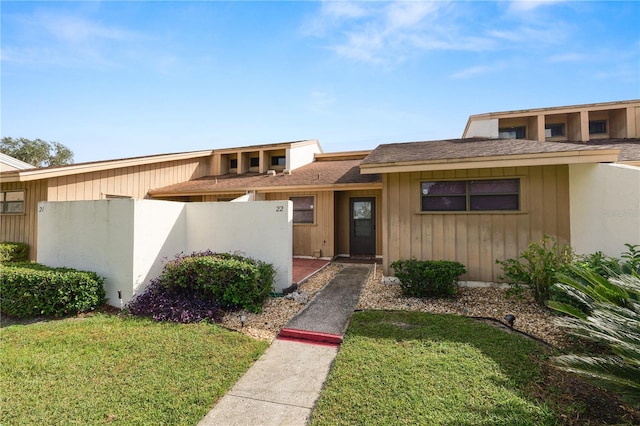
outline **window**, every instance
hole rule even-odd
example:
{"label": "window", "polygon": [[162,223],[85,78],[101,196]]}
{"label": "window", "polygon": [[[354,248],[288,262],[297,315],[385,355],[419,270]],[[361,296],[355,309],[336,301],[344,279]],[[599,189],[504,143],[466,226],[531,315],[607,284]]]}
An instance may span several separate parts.
{"label": "window", "polygon": [[259,157],[253,157],[251,158],[250,159],[250,167],[259,167],[260,163],[260,161]]}
{"label": "window", "polygon": [[490,180],[450,181],[443,181],[421,182],[422,211],[497,211],[501,210],[512,211],[519,211],[520,179],[496,179]]}
{"label": "window", "polygon": [[565,124],[563,123],[554,123],[550,124],[545,124],[545,136],[548,137],[561,137],[566,135]]}
{"label": "window", "polygon": [[0,198],[1,208],[0,213],[5,214],[19,214],[24,213],[24,208],[25,190],[19,190],[17,191],[6,191],[0,192]]}
{"label": "window", "polygon": [[284,156],[272,156],[271,159],[271,165],[274,166],[285,166],[286,164],[286,157]]}
{"label": "window", "polygon": [[236,159],[230,159],[229,165],[230,169],[237,169],[238,165],[238,160]]}
{"label": "window", "polygon": [[293,224],[314,224],[314,196],[303,196],[301,197],[290,197],[290,199],[293,203]]}
{"label": "window", "polygon": [[526,138],[526,126],[520,126],[518,127],[508,127],[499,129],[499,139],[522,139]]}
{"label": "window", "polygon": [[592,120],[590,121],[589,122],[589,134],[602,134],[607,133],[607,121],[605,120]]}

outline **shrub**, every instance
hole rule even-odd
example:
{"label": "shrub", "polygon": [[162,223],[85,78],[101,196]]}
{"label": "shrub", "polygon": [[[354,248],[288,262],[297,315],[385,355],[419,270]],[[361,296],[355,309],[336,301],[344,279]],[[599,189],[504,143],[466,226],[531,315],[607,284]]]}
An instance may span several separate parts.
{"label": "shrub", "polygon": [[126,306],[132,315],[152,317],[155,321],[167,321],[181,323],[189,323],[205,321],[217,322],[221,321],[221,313],[219,304],[215,301],[200,296],[196,292],[178,288],[169,288],[162,285],[160,279],[154,279],[142,294],[138,295]]}
{"label": "shrub", "polygon": [[0,245],[0,262],[6,263],[7,262],[19,262],[28,260],[28,246],[26,243],[18,242],[2,242]]}
{"label": "shrub", "polygon": [[632,274],[636,276],[640,277],[640,245],[634,245],[627,243],[624,245],[629,249],[620,256],[625,259],[622,264],[622,269],[623,273],[628,274]]}
{"label": "shrub", "polygon": [[603,252],[599,251],[592,254],[583,255],[574,261],[574,264],[591,271],[605,278],[622,273],[622,265],[620,259],[613,257],[606,256]]}
{"label": "shrub", "polygon": [[135,302],[149,307],[156,306],[161,310],[169,304],[177,309],[193,312],[194,319],[200,316],[195,311],[223,308],[234,309],[241,308],[254,312],[260,312],[264,301],[271,294],[275,272],[271,264],[234,254],[225,253],[219,254],[204,250],[187,256],[180,254],[172,261],[165,264],[163,271],[156,284],[149,289],[146,298]]}
{"label": "shrub", "polygon": [[458,277],[466,272],[465,266],[459,262],[440,260],[426,260],[420,261],[413,258],[408,260],[401,259],[394,261],[391,265],[395,272],[395,276],[399,279],[402,290],[404,295],[412,297],[424,297],[433,296],[437,297],[450,296],[454,295],[456,282]]}
{"label": "shrub", "polygon": [[607,279],[583,267],[571,266],[573,274],[580,276],[580,281],[571,275],[560,275],[556,287],[588,308],[588,312],[576,309],[573,304],[565,304],[551,301],[549,306],[570,316],[560,319],[560,324],[568,329],[571,333],[608,346],[611,350],[611,355],[592,356],[586,355],[566,355],[558,357],[556,361],[565,369],[593,379],[597,382],[620,393],[633,403],[640,407],[640,277],[632,275],[621,275]]}
{"label": "shrub", "polygon": [[24,264],[0,265],[0,287],[1,291],[0,310],[5,314],[19,318],[43,315],[56,317],[94,310],[105,303],[105,293],[103,285],[104,280],[93,272],[78,271],[66,268],[51,268],[41,265],[26,263]]}
{"label": "shrub", "polygon": [[523,251],[517,259],[496,260],[496,263],[502,266],[504,275],[499,275],[498,279],[502,280],[506,278],[514,291],[520,292],[523,284],[531,290],[537,303],[543,305],[550,299],[552,286],[556,283],[556,274],[566,269],[573,259],[572,249],[566,245],[559,246],[555,240],[547,235],[539,242],[531,242],[527,250]]}

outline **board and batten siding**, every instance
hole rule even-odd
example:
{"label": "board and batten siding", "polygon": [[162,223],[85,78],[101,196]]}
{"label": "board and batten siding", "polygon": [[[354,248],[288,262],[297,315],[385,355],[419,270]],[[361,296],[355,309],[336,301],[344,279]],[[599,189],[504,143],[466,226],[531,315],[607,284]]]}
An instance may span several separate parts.
{"label": "board and batten siding", "polygon": [[99,200],[107,198],[111,196],[141,199],[146,198],[149,190],[187,181],[206,175],[208,171],[208,159],[197,159],[171,161],[160,163],[132,166],[52,178],[49,179],[48,192],[49,201]]}
{"label": "board and batten siding", "polygon": [[334,229],[335,225],[334,202],[334,191],[312,191],[310,192],[301,192],[269,193],[264,195],[267,200],[288,200],[292,197],[309,196],[314,196],[314,224],[293,224],[293,256],[313,256],[319,249],[322,257],[331,257],[335,256],[335,250]]}
{"label": "board and batten siding", "polygon": [[[466,265],[467,273],[460,279],[496,282],[503,269],[494,261],[517,257],[533,241],[540,241],[545,234],[554,237],[562,244],[570,244],[570,218],[568,165],[540,166],[401,173],[384,174],[383,205],[383,232],[385,236],[383,243],[384,269],[389,274],[389,265],[395,260],[409,258],[458,261]],[[521,212],[451,212],[441,213],[421,212],[421,182],[432,180],[454,180],[520,177],[521,187]]]}
{"label": "board and batten siding", "polygon": [[38,201],[47,201],[47,188],[46,181],[33,181],[29,182],[18,182],[2,183],[1,188],[2,191],[20,190],[25,190],[24,214],[10,214],[0,215],[0,241],[21,242],[29,245],[29,257],[34,261],[37,251],[37,209]]}

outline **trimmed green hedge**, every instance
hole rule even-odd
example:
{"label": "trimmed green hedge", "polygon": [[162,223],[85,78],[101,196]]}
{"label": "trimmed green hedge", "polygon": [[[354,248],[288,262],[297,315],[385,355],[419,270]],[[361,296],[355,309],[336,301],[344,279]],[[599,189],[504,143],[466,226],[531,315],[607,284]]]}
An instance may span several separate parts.
{"label": "trimmed green hedge", "polygon": [[466,272],[465,266],[459,262],[440,260],[418,260],[413,258],[408,260],[397,260],[390,265],[394,269],[396,277],[400,280],[400,284],[404,295],[412,297],[427,297],[431,296],[440,297],[445,297],[454,295],[456,282],[458,277]]}
{"label": "trimmed green hedge", "polygon": [[42,265],[27,263],[22,264],[0,265],[0,311],[10,316],[21,318],[43,315],[56,317],[94,310],[105,303],[104,279],[93,272],[78,271],[67,268],[50,268]]}
{"label": "trimmed green hedge", "polygon": [[209,251],[194,253],[187,256],[179,256],[173,261],[166,264],[160,279],[163,286],[169,288],[179,288],[201,294],[204,298],[218,302],[222,308],[242,308],[254,312],[260,312],[264,301],[270,296],[273,290],[273,281],[276,272],[271,264],[238,255],[227,253],[214,253]]}
{"label": "trimmed green hedge", "polygon": [[28,260],[28,244],[20,242],[0,242],[0,262],[4,263],[9,262],[19,262]]}

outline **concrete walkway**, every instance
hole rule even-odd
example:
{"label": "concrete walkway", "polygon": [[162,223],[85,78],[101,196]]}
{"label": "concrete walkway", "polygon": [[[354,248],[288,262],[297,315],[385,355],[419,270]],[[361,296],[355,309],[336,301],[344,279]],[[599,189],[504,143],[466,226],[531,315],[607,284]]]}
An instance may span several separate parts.
{"label": "concrete walkway", "polygon": [[234,386],[200,422],[200,426],[217,425],[274,425],[306,425],[337,353],[341,341],[370,269],[368,265],[348,265],[304,307],[286,326],[281,334]]}

